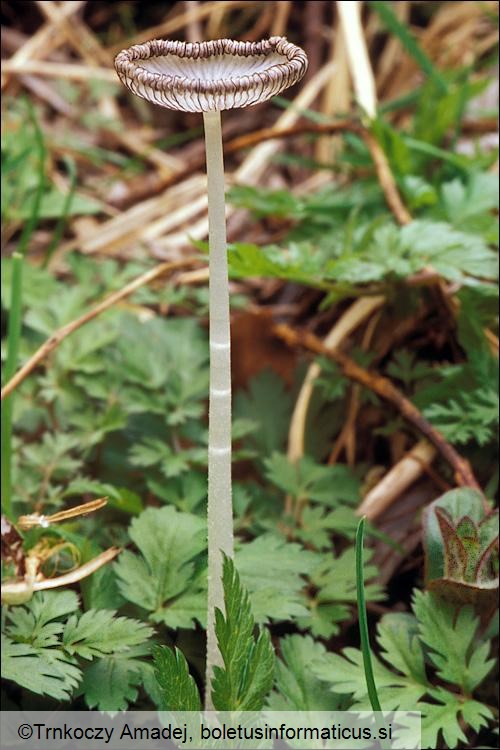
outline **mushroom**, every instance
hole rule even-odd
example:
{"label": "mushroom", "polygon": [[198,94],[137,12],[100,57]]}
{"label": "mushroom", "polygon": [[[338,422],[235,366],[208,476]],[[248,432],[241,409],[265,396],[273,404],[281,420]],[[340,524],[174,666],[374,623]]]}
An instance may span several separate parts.
{"label": "mushroom", "polygon": [[300,80],[307,69],[307,58],[303,50],[280,36],[259,42],[243,42],[226,39],[189,43],[177,41],[154,40],[122,50],[115,59],[115,66],[122,83],[135,94],[151,102],[170,109],[203,113],[205,137],[208,191],[209,241],[209,300],[210,376],[208,472],[208,611],[207,634],[207,697],[214,664],[221,664],[215,633],[215,607],[224,611],[222,580],[222,553],[233,557],[233,529],[231,487],[231,391],[229,298],[226,241],[223,155],[220,111],[251,106],[267,100]]}

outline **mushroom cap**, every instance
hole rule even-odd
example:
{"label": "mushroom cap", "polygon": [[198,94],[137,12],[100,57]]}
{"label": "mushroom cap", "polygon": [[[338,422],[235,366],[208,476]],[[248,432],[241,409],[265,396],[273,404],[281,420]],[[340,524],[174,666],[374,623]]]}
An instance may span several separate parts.
{"label": "mushroom cap", "polygon": [[189,112],[199,112],[240,108],[254,105],[267,100],[300,80],[307,70],[307,57],[304,51],[282,37],[274,37],[258,42],[243,42],[226,39],[189,43],[178,41],[154,40],[122,50],[115,58],[115,67],[122,83],[135,94],[163,107]]}

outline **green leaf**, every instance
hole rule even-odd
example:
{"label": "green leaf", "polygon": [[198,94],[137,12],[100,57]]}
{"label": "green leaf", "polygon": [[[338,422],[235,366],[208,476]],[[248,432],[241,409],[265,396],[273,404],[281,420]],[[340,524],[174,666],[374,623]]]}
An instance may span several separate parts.
{"label": "green leaf", "polygon": [[307,615],[303,591],[305,584],[304,576],[309,574],[317,562],[316,555],[297,544],[288,542],[273,534],[265,534],[242,546],[236,551],[236,558],[242,582],[248,589],[255,619],[258,623],[266,622],[270,619],[285,620],[298,616]]}
{"label": "green leaf", "polygon": [[108,483],[100,482],[84,477],[80,477],[70,482],[64,493],[65,497],[87,493],[91,493],[97,496],[106,496],[108,500],[108,505],[126,513],[135,514],[139,514],[143,509],[143,505],[140,496],[134,492],[124,487],[118,487]]}
{"label": "green leaf", "polygon": [[[147,641],[153,630],[144,623],[124,617],[116,617],[114,612],[103,610],[91,610],[80,616],[75,613],[78,608],[78,598],[73,591],[49,592],[36,592],[30,602],[23,606],[9,608],[6,620],[5,677],[34,692],[67,701],[80,682],[79,694],[84,693],[89,707],[99,706],[103,710],[121,710],[128,706],[127,700],[134,700],[138,693],[132,686],[140,683],[141,677],[134,677],[144,666],[137,658],[149,651]],[[76,656],[86,660],[98,657],[91,667],[84,668],[83,680],[81,667],[76,666]],[[60,619],[73,612],[65,623]]]}
{"label": "green leaf", "polygon": [[152,628],[141,622],[125,617],[117,617],[115,612],[104,609],[100,610],[90,610],[84,613],[78,620],[76,616],[70,617],[65,626],[63,637],[63,646],[66,652],[79,656],[86,659],[91,659],[95,656],[102,656],[129,650],[133,647],[144,643],[153,633]]}
{"label": "green leaf", "polygon": [[[334,692],[338,694],[352,694],[355,700],[355,707],[371,710],[367,694],[366,681],[361,650],[351,648],[342,649],[342,655],[329,653],[320,661],[315,661],[312,665],[313,670],[318,678],[330,684]],[[384,711],[391,710],[413,710],[415,704],[427,691],[426,686],[416,682],[413,678],[395,674],[372,655],[374,676],[380,701]]]}
{"label": "green leaf", "polygon": [[444,222],[436,222],[420,220],[416,220],[401,229],[401,235],[400,245],[401,251],[411,254],[415,271],[429,264],[445,278],[451,281],[466,281],[469,277],[493,280],[498,277],[498,262],[496,253],[478,236],[459,231]]}
{"label": "green leaf", "polygon": [[483,704],[473,700],[462,701],[461,697],[440,688],[431,691],[432,696],[438,703],[418,702],[414,709],[422,712],[422,747],[427,748],[439,747],[439,735],[440,731],[448,748],[456,748],[459,742],[467,743],[467,739],[459,723],[459,715],[477,731],[488,724],[488,720],[493,718],[490,709]]}
{"label": "green leaf", "polygon": [[491,212],[498,209],[499,199],[499,186],[494,174],[486,172],[474,172],[469,175],[466,184],[457,178],[445,183],[441,187],[441,197],[444,215],[455,227],[466,231],[479,233],[487,240],[494,243],[498,232],[497,222]]}
{"label": "green leaf", "polygon": [[13,607],[8,610],[8,623],[5,631],[16,640],[21,640],[30,644],[37,648],[44,648],[58,643],[58,636],[63,630],[64,624],[58,621],[66,615],[78,610],[78,597],[74,591],[44,591],[35,593],[31,600],[21,607]]}
{"label": "green leaf", "polygon": [[499,403],[498,393],[493,389],[480,389],[462,393],[444,403],[435,403],[425,408],[424,415],[451,443],[458,445],[474,440],[480,445],[485,445],[494,438],[498,423]]}
{"label": "green leaf", "polygon": [[300,199],[294,197],[289,191],[283,190],[269,190],[259,189],[249,186],[233,186],[228,193],[228,199],[233,205],[246,208],[250,210],[257,216],[261,217],[265,216],[286,217],[300,213],[301,207],[301,203]]}
{"label": "green leaf", "polygon": [[[53,188],[42,197],[40,209],[40,218],[51,219],[60,217],[64,212],[67,202],[67,195],[54,188]],[[102,204],[92,198],[76,192],[73,196],[67,215],[87,215],[101,212],[102,208]],[[29,200],[12,213],[12,217],[16,219],[26,219],[31,215],[33,208],[33,201]]]}
{"label": "green leaf", "polygon": [[205,522],[198,517],[187,513],[181,513],[172,507],[149,508],[131,522],[129,535],[141,554],[135,554],[128,550],[123,552],[115,566],[120,591],[125,598],[148,611],[152,620],[163,622],[171,627],[194,627],[194,618],[203,620],[203,612],[206,607],[203,582],[195,575],[206,546],[206,533]]}
{"label": "green leaf", "polygon": [[340,502],[353,503],[359,501],[359,482],[354,476],[348,467],[340,465],[332,466],[325,466],[317,463],[308,456],[304,456],[296,463],[292,463],[285,454],[274,452],[265,462],[267,478],[285,492],[298,499],[309,499],[333,507]]}
{"label": "green leaf", "polygon": [[415,591],[413,609],[419,621],[420,637],[429,649],[431,659],[441,679],[457,685],[464,691],[469,694],[478,686],[494,665],[494,659],[488,659],[490,646],[486,640],[480,645],[474,641],[479,622],[471,606],[457,608],[428,592]]}
{"label": "green leaf", "polygon": [[402,674],[413,679],[416,683],[427,685],[423,651],[419,638],[417,619],[410,614],[404,613],[386,614],[378,627],[378,641],[382,649],[382,655],[386,662]]}
{"label": "green leaf", "polygon": [[245,445],[256,447],[261,455],[267,456],[274,450],[279,450],[283,448],[287,435],[291,409],[291,396],[287,391],[281,378],[271,370],[264,370],[250,380],[247,391],[241,391],[236,394],[234,408],[235,417],[251,419],[258,425],[258,429],[245,440]]}
{"label": "green leaf", "polygon": [[162,710],[177,711],[200,711],[202,707],[199,692],[195,682],[189,672],[189,668],[185,657],[178,648],[172,649],[165,647],[155,647],[153,651],[156,679],[160,688],[162,703],[160,707]]}
{"label": "green leaf", "polygon": [[15,643],[9,636],[2,635],[1,662],[2,677],[6,680],[12,680],[22,687],[40,695],[47,695],[57,700],[68,701],[81,679],[81,670],[59,651],[52,648],[36,648],[26,643]]}
{"label": "green leaf", "polygon": [[180,407],[193,399],[204,398],[208,387],[208,344],[206,335],[194,319],[184,318],[169,318],[167,322],[156,317],[143,323],[133,316],[122,316],[120,320],[121,329],[118,345],[120,371],[129,382],[138,384],[142,389],[156,389],[168,384],[167,397],[172,416]]}
{"label": "green leaf", "polygon": [[212,682],[212,698],[215,709],[222,711],[258,711],[263,707],[265,699],[272,687],[275,657],[269,633],[264,627],[256,637],[254,636],[255,622],[252,613],[248,594],[242,586],[233,562],[226,557],[223,564],[223,579],[225,615],[217,608],[215,629],[219,648],[225,667],[214,667],[214,674]]}
{"label": "green leaf", "polygon": [[431,60],[423,50],[408,29],[407,25],[403,23],[399,20],[390,4],[381,0],[372,0],[371,4],[391,33],[400,40],[405,49],[416,61],[425,73],[433,79],[439,87],[441,94],[447,92],[447,84],[433,64]]}
{"label": "green leaf", "polygon": [[276,668],[275,687],[267,702],[267,707],[273,711],[332,711],[339,710],[339,699],[331,693],[325,690],[325,684],[316,676],[311,668],[311,664],[316,661],[321,661],[327,653],[325,647],[320,643],[315,641],[309,636],[294,634],[280,640],[281,658],[276,661]]}
{"label": "green leaf", "polygon": [[[336,558],[329,554],[325,554],[310,573],[310,582],[315,589],[315,593],[308,602],[311,618],[310,623],[307,619],[299,620],[300,627],[310,627],[313,635],[327,638],[339,631],[338,623],[348,618],[351,612],[350,607],[345,605],[356,602],[355,551],[353,547],[348,547]],[[375,584],[365,584],[365,595],[368,600],[374,600],[381,597],[380,587]],[[364,568],[366,580],[373,578],[377,572],[376,566],[369,564],[369,558],[367,553]]]}
{"label": "green leaf", "polygon": [[79,689],[79,693],[84,695],[87,707],[101,711],[125,711],[129,705],[137,700],[138,694],[138,687],[143,681],[143,662],[129,657],[123,653],[118,655],[107,656],[92,663],[85,670],[82,682]]}

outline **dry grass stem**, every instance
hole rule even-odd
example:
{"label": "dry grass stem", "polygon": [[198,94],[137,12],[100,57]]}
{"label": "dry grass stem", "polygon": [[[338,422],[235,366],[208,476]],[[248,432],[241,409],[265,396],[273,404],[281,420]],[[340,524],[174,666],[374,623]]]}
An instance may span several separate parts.
{"label": "dry grass stem", "polygon": [[[149,27],[133,37],[124,40],[111,48],[113,56],[125,47],[128,47],[135,44],[139,44],[151,39],[171,36],[176,32],[184,28],[187,24],[192,23],[194,19],[200,21],[211,16],[216,12],[222,11],[224,14],[233,9],[243,8],[248,7],[248,0],[217,0],[219,1],[199,5],[195,12],[191,9],[153,27]],[[253,2],[254,6],[266,4],[263,0],[260,2]],[[210,33],[206,35],[210,38]]]}
{"label": "dry grass stem", "polygon": [[53,514],[48,516],[36,513],[27,515],[20,516],[17,522],[18,527],[24,530],[36,527],[40,527],[45,528],[52,524],[62,522],[72,518],[78,517],[99,510],[107,505],[107,497],[104,497],[92,500],[85,503]]}
{"label": "dry grass stem", "polygon": [[[304,438],[307,413],[315,382],[321,373],[321,368],[317,363],[313,363],[309,367],[298,397],[296,401],[290,424],[287,455],[291,462],[297,462],[304,454]],[[331,352],[337,347],[369,316],[385,303],[384,296],[362,297],[355,301],[335,324],[323,342],[324,348]]]}
{"label": "dry grass stem", "polygon": [[338,0],[337,6],[341,22],[342,32],[347,51],[347,55],[357,101],[370,120],[376,116],[377,103],[375,83],[360,18],[360,3],[356,0]]}
{"label": "dry grass stem", "polygon": [[7,61],[3,63],[3,73],[9,75],[15,75],[34,74],[48,77],[79,81],[98,80],[120,85],[114,70],[100,67],[92,67],[84,65],[42,61],[28,60],[15,65],[12,61]]}
{"label": "dry grass stem", "polygon": [[436,448],[426,440],[421,440],[401,459],[365,497],[357,510],[358,515],[365,516],[370,520],[374,520],[379,516],[412,484],[420,477],[425,467],[431,464],[437,453]]}

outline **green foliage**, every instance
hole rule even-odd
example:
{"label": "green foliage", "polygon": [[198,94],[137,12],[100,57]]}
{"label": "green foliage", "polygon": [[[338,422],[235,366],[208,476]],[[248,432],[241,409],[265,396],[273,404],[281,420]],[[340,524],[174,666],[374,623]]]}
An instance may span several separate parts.
{"label": "green foliage", "polygon": [[425,73],[434,80],[442,95],[447,89],[446,83],[427,55],[422,49],[410,32],[405,24],[400,21],[389,3],[382,0],[372,0],[371,5],[375,10],[385,25],[401,43],[407,51],[417,62]]}
{"label": "green foliage", "polygon": [[226,557],[223,566],[223,579],[225,614],[217,609],[215,627],[219,649],[223,660],[224,667],[214,667],[214,674],[212,682],[212,701],[216,710],[225,711],[258,711],[263,707],[265,699],[272,687],[275,657],[269,633],[264,627],[256,638],[254,634],[255,624],[248,594],[241,585],[238,573],[232,561]]}
{"label": "green foliage", "polygon": [[[490,642],[478,633],[479,622],[471,607],[456,608],[428,592],[415,591],[413,606],[414,615],[399,613],[384,615],[377,628],[382,659],[374,658],[374,676],[383,710],[416,710],[422,712],[422,748],[438,747],[438,736],[441,731],[448,747],[455,748],[459,742],[467,741],[460,725],[460,716],[477,731],[492,718],[491,709],[472,697],[472,693],[493,667],[494,661],[489,658]],[[346,647],[341,655],[329,653],[313,663],[313,670],[318,678],[328,683],[335,694],[350,694],[353,709],[367,710],[369,706],[361,651]],[[446,686],[435,687],[431,673],[433,669]]]}
{"label": "green foliage", "polygon": [[143,660],[135,657],[146,655],[148,649],[136,648],[126,654],[118,653],[91,663],[86,669],[78,692],[84,695],[87,706],[91,709],[103,711],[124,711],[137,700],[139,692],[139,686],[145,683],[148,665]]}
{"label": "green foliage", "polygon": [[[474,442],[481,446],[487,445],[495,440],[498,426],[498,416],[499,404],[497,384],[498,380],[498,361],[493,358],[490,353],[480,348],[484,335],[482,331],[475,339],[475,348],[469,345],[470,334],[464,332],[464,341],[469,360],[462,365],[447,365],[436,371],[441,381],[422,386],[415,395],[414,401],[422,410],[424,414],[443,434],[450,442],[461,445]],[[474,326],[479,317],[475,315],[466,323],[470,327]],[[462,324],[459,319],[459,335],[462,339]]]}
{"label": "green foliage", "polygon": [[173,649],[165,647],[157,647],[153,650],[155,669],[155,675],[161,691],[162,702],[160,706],[161,710],[178,711],[201,711],[201,702],[197,686],[193,678],[190,674],[188,666],[184,656],[177,648]]}
{"label": "green foliage", "polygon": [[26,605],[9,608],[6,613],[6,623],[2,640],[2,674],[5,679],[12,680],[25,689],[60,700],[69,700],[76,690],[83,695],[89,708],[97,707],[103,710],[124,710],[138,695],[134,686],[142,682],[141,672],[144,663],[139,658],[149,653],[148,640],[153,630],[144,623],[125,617],[117,617],[115,612],[103,609],[98,611],[92,610],[80,614],[78,598],[73,591],[60,592],[37,592]]}
{"label": "green foliage", "polygon": [[245,445],[255,448],[261,456],[267,456],[274,450],[279,450],[283,448],[287,435],[292,403],[291,395],[286,391],[283,381],[271,370],[264,370],[250,380],[247,392],[240,391],[236,395],[234,409],[235,417],[251,419],[255,424],[255,429],[244,441]]}
{"label": "green foliage", "polygon": [[236,244],[230,250],[229,259],[232,272],[238,276],[262,276],[277,277],[341,293],[346,296],[355,284],[383,283],[389,280],[404,279],[430,266],[448,280],[467,284],[479,279],[495,280],[497,276],[496,255],[481,237],[457,230],[447,223],[428,220],[417,220],[404,227],[398,227],[390,221],[378,221],[358,228],[349,246],[342,246],[342,235],[331,238],[331,243],[327,248],[324,236],[321,247],[315,248],[306,243],[290,243],[287,253],[273,246],[260,249],[256,246]]}
{"label": "green foliage", "polygon": [[324,682],[314,674],[311,664],[320,661],[326,656],[327,652],[324,646],[309,636],[303,636],[297,634],[283,637],[280,642],[281,659],[276,660],[275,688],[267,700],[267,707],[273,711],[332,711],[341,710],[339,697],[328,691],[325,691]]}
{"label": "green foliage", "polygon": [[205,572],[206,564],[204,558],[206,543],[205,521],[194,515],[178,512],[173,506],[159,509],[149,508],[131,523],[129,535],[141,555],[126,550],[122,553],[115,566],[119,590],[126,599],[147,611],[152,622],[162,622],[171,627],[193,628],[196,620],[204,624],[206,616]]}
{"label": "green foliage", "polygon": [[[34,163],[37,159],[37,137],[33,127],[33,122],[25,100],[19,101],[13,107],[11,99],[2,131],[1,149],[2,153],[2,221],[12,222],[29,219],[32,215],[36,200],[38,176]],[[101,211],[100,202],[82,194],[74,195],[70,205],[67,205],[67,196],[46,178],[44,178],[39,214],[40,218],[54,219],[66,214],[92,214]]]}
{"label": "green foliage", "polygon": [[284,454],[275,452],[265,461],[266,473],[269,480],[284,492],[299,500],[309,499],[329,507],[334,507],[342,501],[353,505],[359,498],[359,482],[348,468],[342,465],[326,466],[317,463],[307,456],[303,457],[298,463],[292,464]]}
{"label": "green foliage", "polygon": [[[347,619],[356,600],[355,554],[354,547],[349,547],[336,557],[331,554],[325,554],[310,574],[310,582],[315,590],[315,594],[309,600],[310,621],[304,619],[300,621],[301,625],[310,628],[313,635],[317,637],[328,638],[339,632],[339,623]],[[382,595],[381,587],[374,583],[370,583],[365,586],[365,596],[370,601],[380,599]],[[376,576],[377,570],[375,566],[369,564],[369,556],[367,553],[364,569],[365,579],[370,580]]]}
{"label": "green foliage", "polygon": [[258,623],[267,622],[271,619],[278,620],[286,620],[307,615],[306,603],[304,598],[305,576],[312,572],[317,559],[314,553],[305,549],[299,544],[288,542],[278,535],[269,533],[260,536],[238,548],[236,555],[236,559],[242,582],[249,592],[253,615]]}

